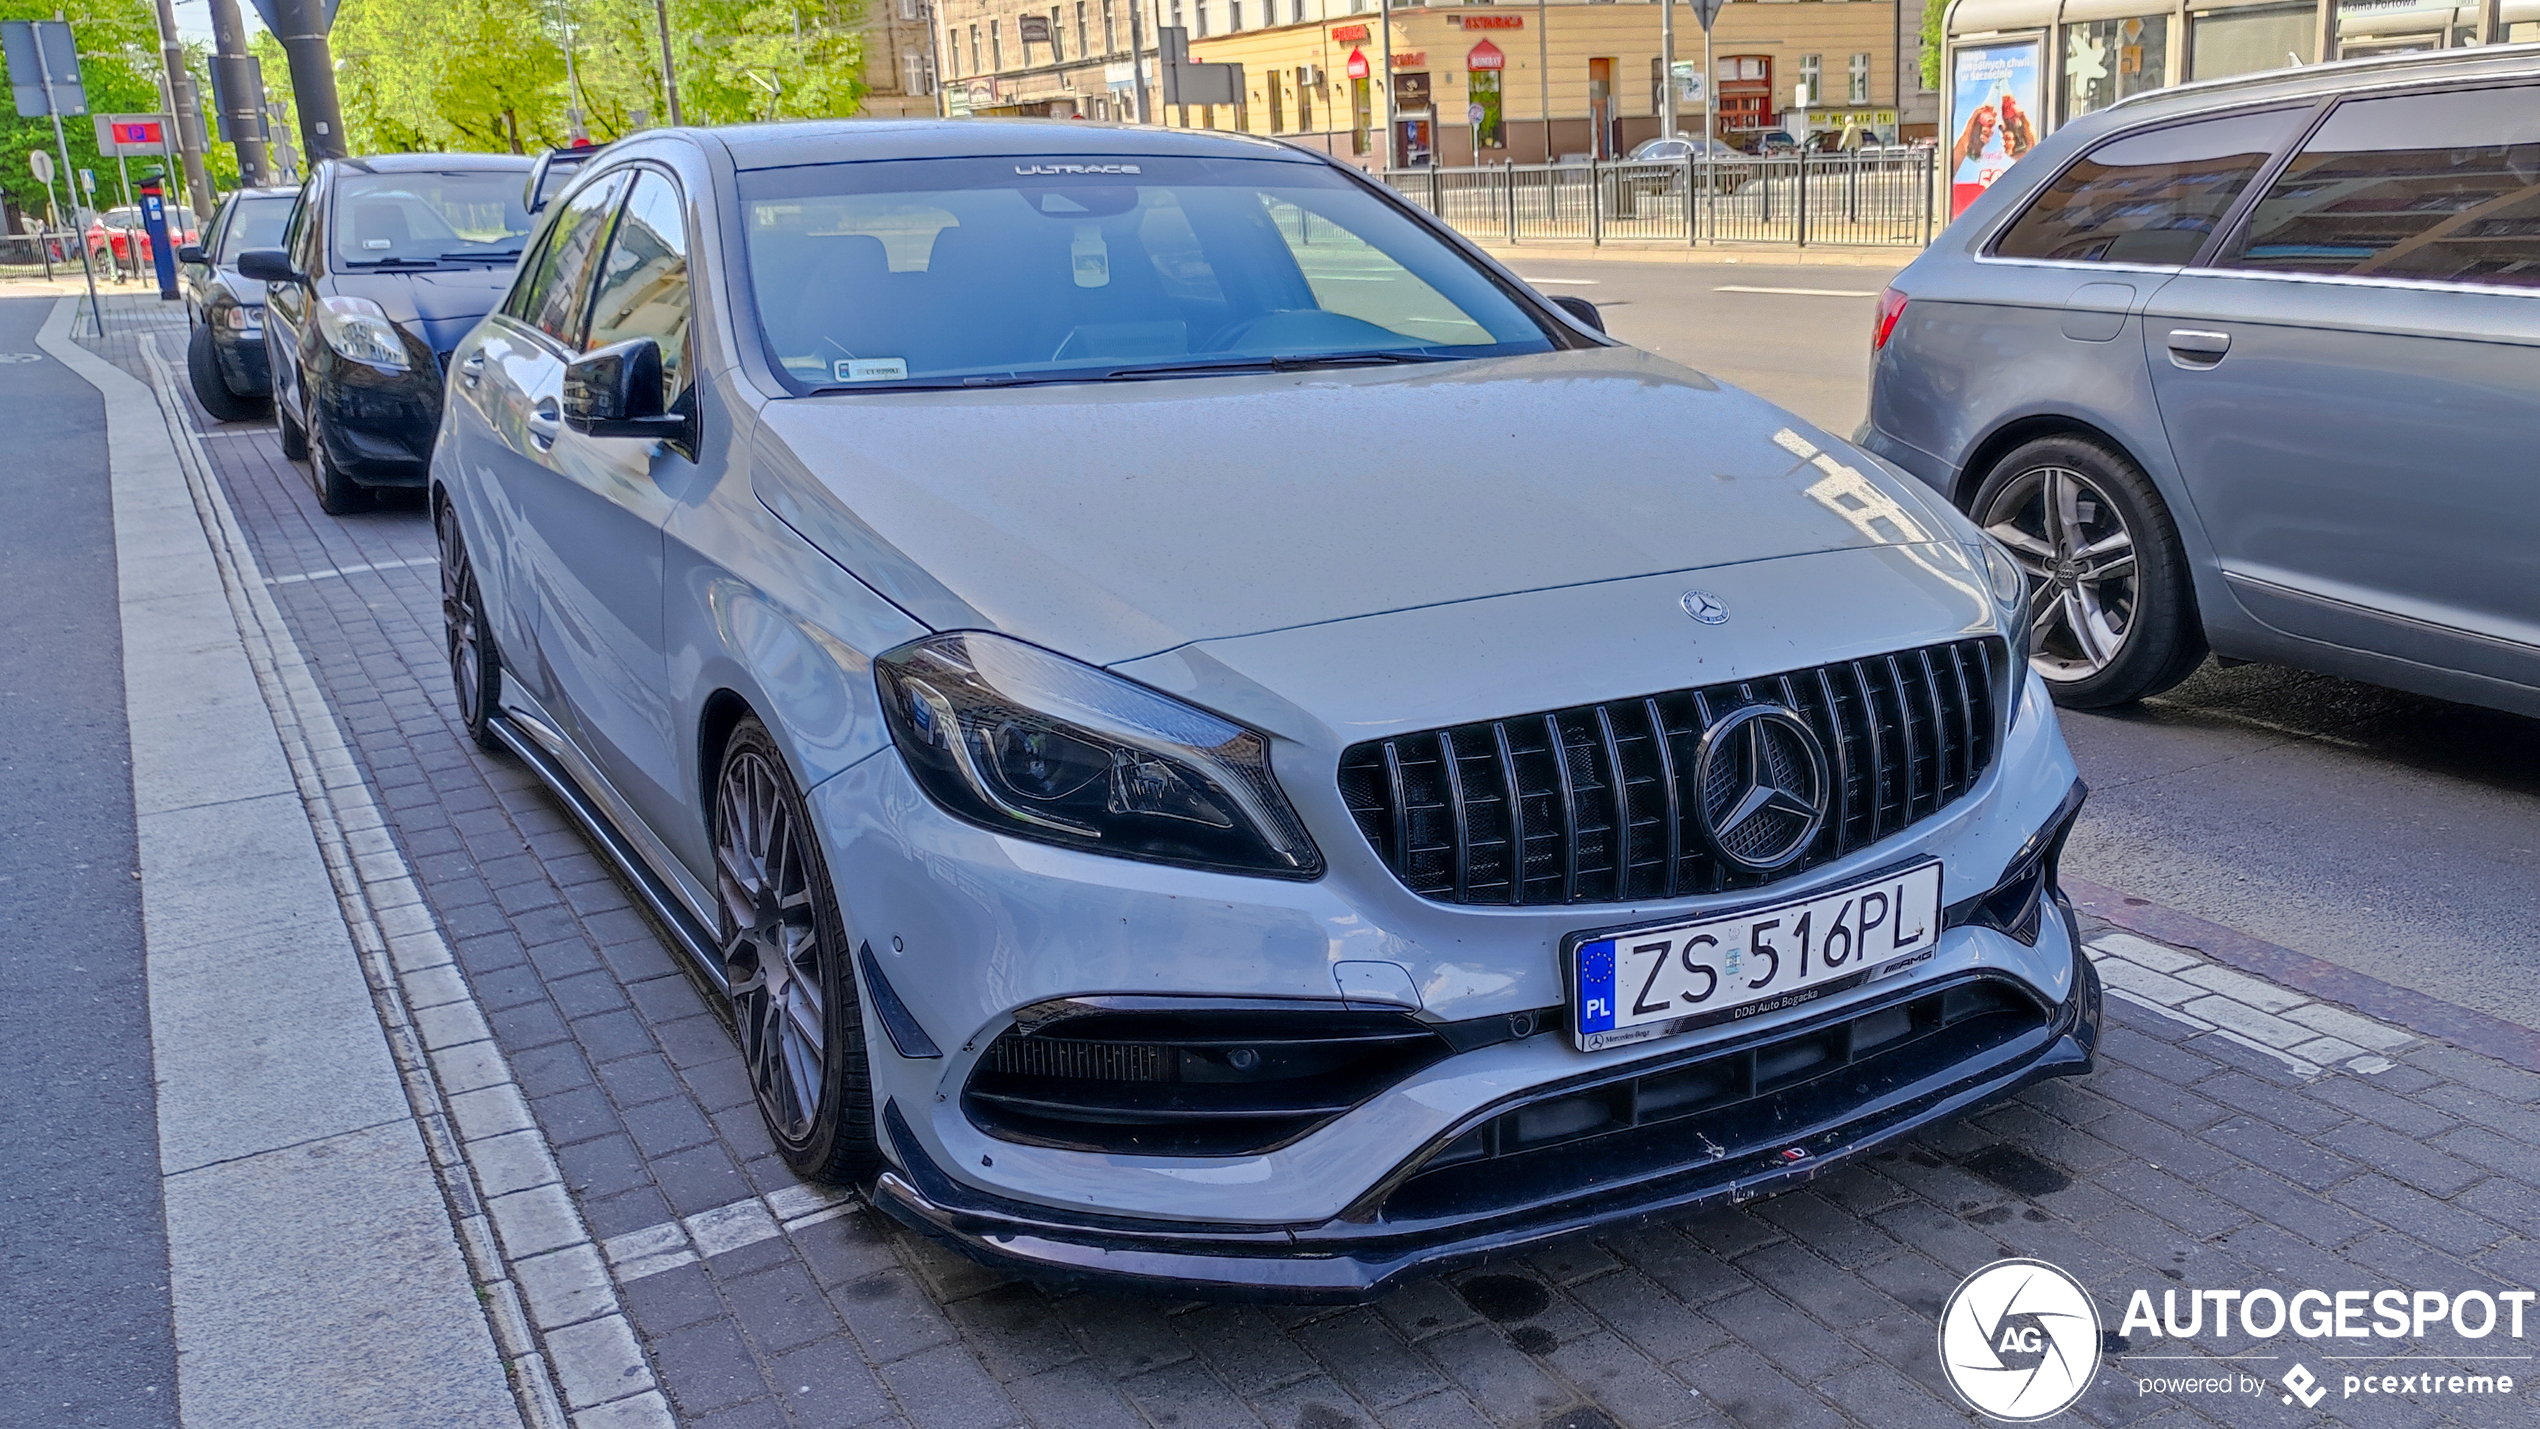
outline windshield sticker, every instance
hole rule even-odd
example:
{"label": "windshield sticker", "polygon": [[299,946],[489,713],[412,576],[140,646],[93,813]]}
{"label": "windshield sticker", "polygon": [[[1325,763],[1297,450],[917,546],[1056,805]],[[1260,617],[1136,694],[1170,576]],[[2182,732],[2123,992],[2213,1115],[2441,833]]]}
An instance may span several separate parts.
{"label": "windshield sticker", "polygon": [[393,241],[385,238],[364,239],[362,246],[366,250],[383,250],[393,247]]}
{"label": "windshield sticker", "polygon": [[863,382],[905,380],[909,374],[906,360],[902,358],[883,358],[879,359],[840,359],[833,364],[833,380],[840,382]]}
{"label": "windshield sticker", "polygon": [[1136,175],[1142,172],[1140,166],[1133,164],[1104,164],[1051,163],[1013,166],[1015,174],[1025,176],[1090,174],[1095,175]]}

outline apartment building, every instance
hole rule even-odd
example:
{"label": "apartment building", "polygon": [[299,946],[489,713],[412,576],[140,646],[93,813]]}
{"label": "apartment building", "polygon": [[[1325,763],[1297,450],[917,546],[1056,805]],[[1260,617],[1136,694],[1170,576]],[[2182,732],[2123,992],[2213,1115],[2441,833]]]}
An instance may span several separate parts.
{"label": "apartment building", "polygon": [[[1371,166],[1384,162],[1390,135],[1396,162],[1467,164],[1623,153],[1657,131],[1669,86],[1661,82],[1661,7],[1646,0],[1575,0],[1392,7],[1389,32],[1374,0],[1134,0],[1090,0],[934,0],[947,113],[1134,120],[1142,80],[1153,123],[1274,135]],[[1914,138],[1936,133],[1938,97],[1920,84],[1918,7],[1887,0],[1734,0],[1719,12],[1712,41],[1717,132],[1733,142],[1770,128]],[[1163,107],[1156,83],[1155,34],[1166,25],[1184,29],[1192,61],[1244,66],[1242,103]],[[1687,7],[1675,8],[1678,127],[1700,130],[1703,33]]]}

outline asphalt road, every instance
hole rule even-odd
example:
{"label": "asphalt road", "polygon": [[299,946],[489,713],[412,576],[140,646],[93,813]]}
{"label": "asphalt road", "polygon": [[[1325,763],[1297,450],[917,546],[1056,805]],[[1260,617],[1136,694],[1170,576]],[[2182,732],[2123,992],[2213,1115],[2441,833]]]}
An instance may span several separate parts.
{"label": "asphalt road", "polygon": [[0,904],[8,925],[0,950],[0,1238],[0,1423],[54,1426],[156,1426],[176,1423],[175,1356],[160,1196],[161,1176],[124,691],[118,578],[102,404],[94,388],[36,346],[53,298],[0,298],[0,429],[9,433],[0,471],[0,774]]}
{"label": "asphalt road", "polygon": [[[2534,978],[2534,928],[2540,900],[2540,722],[2264,664],[2225,670],[2211,663],[2170,694],[2122,712],[2064,714],[2065,731],[2094,793],[2066,855],[2068,871],[2247,933],[2526,1026],[2540,1026],[2540,978]],[[1580,294],[1601,305],[1613,334],[1754,390],[1836,433],[1849,433],[1865,415],[1868,322],[1889,268],[1560,259],[1519,254],[1511,266],[1550,293]]]}

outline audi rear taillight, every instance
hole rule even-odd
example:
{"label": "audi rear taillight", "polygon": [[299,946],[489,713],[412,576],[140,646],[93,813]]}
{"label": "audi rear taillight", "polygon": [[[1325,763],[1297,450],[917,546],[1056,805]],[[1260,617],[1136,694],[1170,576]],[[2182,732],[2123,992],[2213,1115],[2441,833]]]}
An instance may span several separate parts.
{"label": "audi rear taillight", "polygon": [[1874,318],[1873,353],[1883,350],[1907,305],[1907,295],[1891,286],[1884,289],[1879,296]]}

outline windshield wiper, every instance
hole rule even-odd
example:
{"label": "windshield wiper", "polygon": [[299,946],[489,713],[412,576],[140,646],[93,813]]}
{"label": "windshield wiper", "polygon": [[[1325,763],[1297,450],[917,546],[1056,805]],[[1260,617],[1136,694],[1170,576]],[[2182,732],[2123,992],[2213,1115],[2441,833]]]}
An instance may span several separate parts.
{"label": "windshield wiper", "polygon": [[1453,360],[1445,355],[1422,352],[1380,350],[1363,352],[1235,358],[1212,362],[1192,362],[1145,365],[1112,369],[1102,380],[1127,380],[1251,372],[1293,372],[1325,369],[1426,363]]}
{"label": "windshield wiper", "polygon": [[518,248],[500,250],[492,250],[446,253],[439,255],[439,261],[499,260],[514,259],[518,257],[522,250]]}
{"label": "windshield wiper", "polygon": [[421,258],[397,256],[365,260],[345,260],[341,266],[348,268],[369,268],[402,267],[431,268],[439,266],[441,260],[434,258]]}

